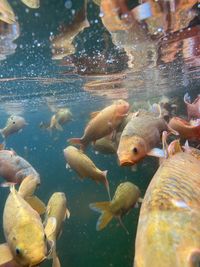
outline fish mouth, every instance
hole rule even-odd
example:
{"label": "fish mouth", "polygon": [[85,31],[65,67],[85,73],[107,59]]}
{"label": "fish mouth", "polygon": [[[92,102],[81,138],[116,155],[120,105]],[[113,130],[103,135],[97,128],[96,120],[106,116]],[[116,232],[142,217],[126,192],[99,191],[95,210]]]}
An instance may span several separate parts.
{"label": "fish mouth", "polygon": [[136,163],[132,161],[127,159],[122,159],[120,160],[119,161],[119,165],[122,166],[131,166],[135,164]]}

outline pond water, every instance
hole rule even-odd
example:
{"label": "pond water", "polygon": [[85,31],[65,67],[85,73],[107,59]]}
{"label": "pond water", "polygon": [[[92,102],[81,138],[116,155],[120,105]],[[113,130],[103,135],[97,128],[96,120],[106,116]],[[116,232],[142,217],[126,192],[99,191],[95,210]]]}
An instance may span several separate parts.
{"label": "pond water", "polygon": [[[41,176],[41,184],[36,193],[46,204],[53,192],[62,192],[66,194],[68,206],[71,216],[64,224],[61,235],[57,242],[57,250],[62,266],[78,267],[106,267],[129,267],[133,266],[134,246],[140,207],[132,209],[122,220],[129,232],[128,236],[116,219],[112,221],[103,231],[96,231],[96,223],[99,215],[88,208],[90,203],[101,201],[107,201],[107,194],[103,185],[97,184],[89,179],[80,180],[74,171],[66,167],[66,163],[63,154],[63,150],[68,144],[67,139],[74,137],[81,137],[91,112],[98,111],[111,104],[118,99],[123,99],[129,102],[132,110],[136,111],[140,108],[148,109],[149,105],[159,101],[162,96],[168,96],[171,102],[177,105],[177,115],[187,118],[187,113],[183,98],[187,92],[194,100],[199,93],[200,57],[199,37],[200,31],[198,12],[198,4],[193,3],[195,14],[189,21],[179,25],[177,29],[169,29],[165,32],[163,25],[157,26],[157,34],[151,34],[144,31],[142,23],[134,29],[118,30],[109,30],[106,23],[102,23],[103,14],[98,5],[91,1],[87,3],[87,13],[84,1],[66,0],[42,0],[39,9],[31,9],[19,1],[13,0],[11,4],[17,17],[16,24],[10,25],[1,23],[0,33],[0,128],[4,127],[9,116],[13,114],[23,116],[29,124],[21,132],[9,136],[6,141],[6,149],[12,149],[31,163]],[[119,183],[126,181],[131,181],[139,187],[143,197],[150,181],[158,167],[157,158],[147,157],[138,164],[136,172],[129,167],[119,167],[117,155],[108,155],[95,152],[93,148],[89,146],[86,153],[101,170],[108,170],[108,176],[112,197]],[[55,111],[65,106],[70,109],[73,115],[73,120],[63,125],[63,131],[54,130],[49,131],[41,127],[41,122],[48,123]],[[9,188],[0,188],[0,212],[2,216]],[[0,238],[1,244],[5,242],[3,231],[2,220],[0,220]],[[53,261],[47,260],[40,266],[51,266]],[[137,1],[132,1],[131,9],[138,5]],[[65,48],[57,36],[64,38]],[[76,34],[71,33],[77,25]]]}

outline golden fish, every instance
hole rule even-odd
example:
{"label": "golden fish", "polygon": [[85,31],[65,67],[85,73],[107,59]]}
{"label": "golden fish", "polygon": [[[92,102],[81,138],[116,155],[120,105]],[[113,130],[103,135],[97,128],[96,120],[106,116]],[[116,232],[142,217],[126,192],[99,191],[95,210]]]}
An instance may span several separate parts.
{"label": "golden fish", "polygon": [[24,267],[29,267],[37,265],[47,258],[48,252],[48,243],[42,223],[39,214],[34,210],[31,207],[20,195],[15,189],[13,185],[10,190],[11,191],[6,201],[3,214],[3,225],[4,233],[7,243],[0,246],[0,264],[3,264],[12,260],[16,261],[20,265]]}
{"label": "golden fish", "polygon": [[116,142],[111,139],[110,136],[107,136],[99,139],[93,144],[94,150],[104,154],[115,154],[117,150],[117,146]]}
{"label": "golden fish", "polygon": [[153,177],[147,190],[141,207],[137,231],[135,247],[135,254],[134,267],[185,267],[198,266],[200,262],[200,197],[200,167],[199,160],[189,153],[181,151],[180,152],[169,154],[167,159],[165,159]]}
{"label": "golden fish", "polygon": [[56,218],[56,228],[54,232],[49,235],[47,233],[47,239],[53,241],[54,245],[53,250],[53,267],[57,267],[60,266],[60,262],[58,257],[56,253],[56,241],[60,236],[62,231],[62,227],[65,220],[65,219],[70,217],[70,213],[68,209],[67,208],[67,201],[64,193],[60,192],[55,192],[51,197],[48,202],[45,216],[45,220],[44,225],[48,224],[48,219],[53,217]]}
{"label": "golden fish", "polygon": [[72,114],[68,108],[60,108],[52,117],[51,119],[49,128],[51,129],[56,128],[58,130],[62,131],[63,129],[61,125],[62,125],[71,120],[72,118]]}
{"label": "golden fish", "polygon": [[22,2],[27,6],[31,8],[35,9],[40,7],[40,0],[21,0],[21,2]]}
{"label": "golden fish", "polygon": [[118,157],[120,166],[132,165],[138,162],[146,156],[146,155],[163,156],[163,154],[161,150],[155,148],[161,140],[161,135],[163,131],[168,129],[167,125],[163,118],[156,116],[154,113],[141,110],[136,114],[134,114],[132,118],[128,123],[124,129],[121,136],[117,152]]}
{"label": "golden fish", "polygon": [[91,114],[92,118],[88,124],[85,129],[84,134],[81,138],[72,138],[68,140],[70,143],[75,144],[79,144],[84,148],[91,142],[97,140],[110,134],[119,126],[122,121],[124,117],[126,117],[129,110],[129,103],[123,100],[118,100],[118,101],[98,112],[94,112]]}
{"label": "golden fish", "polygon": [[108,192],[109,197],[110,199],[110,194],[109,183],[106,176],[107,175],[107,171],[102,171],[96,167],[92,160],[85,154],[80,150],[79,151],[76,147],[70,146],[69,146],[64,149],[64,156],[67,162],[71,168],[77,172],[81,179],[88,178],[89,178],[99,183],[99,182],[104,184]]}
{"label": "golden fish", "polygon": [[101,230],[106,227],[108,223],[112,220],[113,217],[117,218],[121,221],[121,217],[127,213],[130,209],[134,207],[138,201],[141,201],[140,197],[141,193],[138,187],[132,183],[130,182],[125,182],[120,184],[117,188],[113,198],[110,202],[100,202],[92,203],[89,205],[91,209],[97,212],[101,213],[101,215],[98,220],[97,223],[96,228],[98,231]]}

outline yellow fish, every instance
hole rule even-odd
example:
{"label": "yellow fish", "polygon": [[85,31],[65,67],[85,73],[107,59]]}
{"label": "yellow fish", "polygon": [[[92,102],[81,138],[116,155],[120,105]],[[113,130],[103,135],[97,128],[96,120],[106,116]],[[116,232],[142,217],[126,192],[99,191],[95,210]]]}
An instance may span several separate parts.
{"label": "yellow fish", "polygon": [[135,247],[135,254],[134,267],[186,267],[199,266],[200,260],[200,183],[200,161],[190,153],[181,151],[180,143],[178,149],[178,142],[174,142],[169,145],[169,151],[167,151],[167,159],[164,160],[153,177],[148,187],[141,207],[137,231]]}
{"label": "yellow fish", "polygon": [[53,267],[57,267],[60,266],[60,262],[58,257],[56,253],[56,241],[60,236],[62,232],[62,227],[65,220],[65,219],[70,217],[70,213],[68,209],[67,208],[67,202],[65,194],[61,192],[55,192],[51,197],[48,202],[45,216],[45,220],[44,225],[48,224],[48,219],[53,217],[56,218],[56,228],[54,232],[49,235],[47,233],[47,239],[53,241],[54,245],[53,250]]}
{"label": "yellow fish", "polygon": [[132,183],[130,182],[124,182],[119,185],[116,190],[115,194],[113,198],[110,202],[102,202],[92,203],[88,206],[93,210],[101,213],[101,215],[97,223],[96,228],[98,231],[101,230],[106,227],[108,223],[112,220],[113,216],[119,219],[121,224],[122,224],[121,219],[121,217],[127,213],[132,208],[136,206],[137,202],[138,202],[142,201],[140,197],[141,193],[138,187]]}
{"label": "yellow fish", "polygon": [[64,156],[66,160],[70,167],[78,173],[81,179],[88,178],[89,178],[99,183],[99,182],[104,184],[107,190],[110,200],[110,194],[109,183],[106,176],[107,172],[108,171],[102,171],[96,167],[92,160],[85,154],[80,150],[75,147],[71,146],[69,146],[64,149]]}
{"label": "yellow fish", "polygon": [[[37,265],[44,261],[47,257],[49,253],[49,243],[46,237],[45,231],[39,215],[20,195],[15,189],[14,186],[11,186],[9,195],[6,201],[3,214],[3,224],[4,234],[7,244],[2,244],[0,247],[0,265],[13,260],[21,266],[24,267],[29,267]],[[55,227],[52,227],[52,231],[54,231]]]}

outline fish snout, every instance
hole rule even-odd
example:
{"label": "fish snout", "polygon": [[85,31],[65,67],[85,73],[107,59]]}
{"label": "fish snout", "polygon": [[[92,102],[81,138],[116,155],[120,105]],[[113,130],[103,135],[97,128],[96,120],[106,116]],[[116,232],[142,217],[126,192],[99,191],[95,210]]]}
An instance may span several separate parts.
{"label": "fish snout", "polygon": [[135,162],[134,162],[127,157],[122,157],[124,158],[119,158],[119,165],[122,166],[131,166],[135,164]]}

